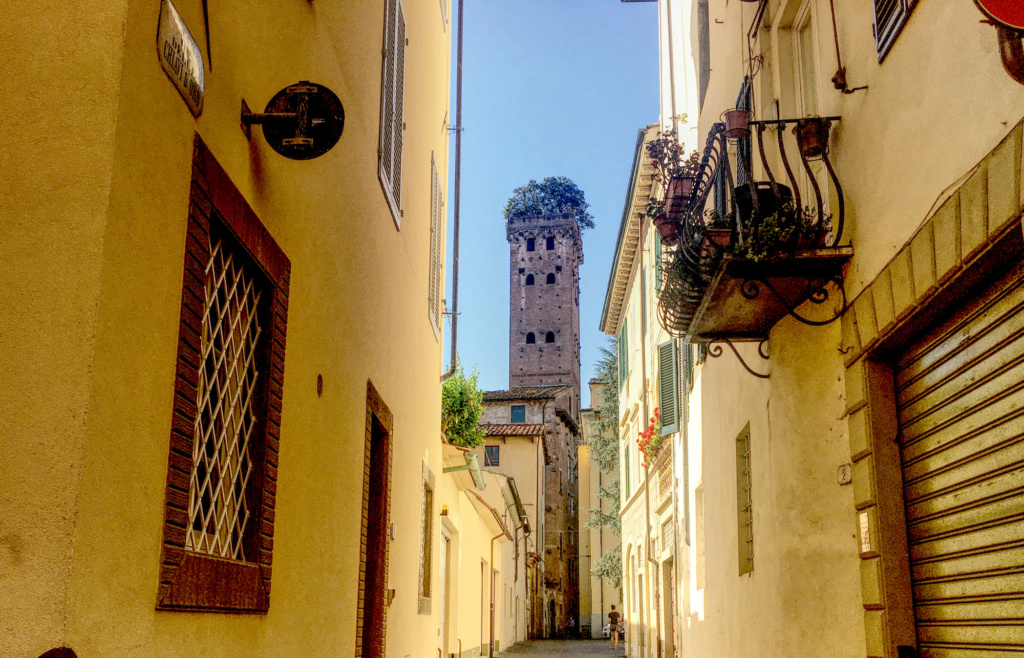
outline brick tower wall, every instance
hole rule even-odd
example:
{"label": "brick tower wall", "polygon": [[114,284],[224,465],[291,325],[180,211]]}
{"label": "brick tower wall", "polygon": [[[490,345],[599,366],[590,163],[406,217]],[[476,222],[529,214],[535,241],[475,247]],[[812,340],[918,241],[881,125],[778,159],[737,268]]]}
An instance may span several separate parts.
{"label": "brick tower wall", "polygon": [[[510,366],[510,387],[564,384],[572,385],[573,395],[571,414],[578,418],[580,393],[579,267],[583,259],[579,228],[571,214],[513,219],[507,225],[507,236],[510,246]],[[554,343],[545,343],[548,332],[554,333]],[[535,343],[527,343],[528,333],[534,333]],[[547,239],[553,237],[553,249],[547,249]],[[534,251],[527,250],[530,238],[534,240]],[[546,283],[553,273],[555,283]],[[534,285],[526,285],[531,274]]]}

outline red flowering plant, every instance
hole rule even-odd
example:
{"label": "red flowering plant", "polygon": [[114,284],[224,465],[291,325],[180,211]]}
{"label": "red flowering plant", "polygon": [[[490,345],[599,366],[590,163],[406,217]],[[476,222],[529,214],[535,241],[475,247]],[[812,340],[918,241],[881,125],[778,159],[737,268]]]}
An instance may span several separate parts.
{"label": "red flowering plant", "polygon": [[637,440],[638,447],[643,455],[643,467],[647,469],[659,453],[662,442],[662,437],[660,434],[660,420],[659,409],[655,408],[648,427],[641,431]]}

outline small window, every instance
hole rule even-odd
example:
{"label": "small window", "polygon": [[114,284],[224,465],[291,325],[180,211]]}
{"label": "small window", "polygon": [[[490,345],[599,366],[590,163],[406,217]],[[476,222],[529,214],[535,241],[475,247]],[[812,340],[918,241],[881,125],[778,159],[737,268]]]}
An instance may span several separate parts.
{"label": "small window", "polygon": [[547,237],[546,240],[546,249],[550,251],[550,250],[554,250],[554,237]]}
{"label": "small window", "polygon": [[533,286],[535,281],[534,276],[533,274],[530,274],[526,276],[526,280],[525,285],[529,286]]}
{"label": "small window", "polygon": [[533,238],[527,238],[527,251],[531,251],[529,252],[535,251],[535,239]]}
{"label": "small window", "polygon": [[879,64],[883,61],[906,23],[917,0],[874,0],[874,7],[875,19],[874,28]]}
{"label": "small window", "polygon": [[526,343],[528,344],[532,344],[536,343],[536,340],[535,335],[533,332],[529,332],[526,336]]}
{"label": "small window", "polygon": [[499,466],[499,454],[500,446],[495,445],[493,446],[485,446],[485,461],[484,465],[487,466],[495,467]]}
{"label": "small window", "polygon": [[511,405],[511,423],[526,423],[525,412],[525,405]]}
{"label": "small window", "polygon": [[546,343],[554,343],[555,341],[555,335],[554,333],[550,331],[546,333],[545,340]]}
{"label": "small window", "polygon": [[556,278],[554,273],[548,273],[546,277],[546,283],[549,284],[555,284],[556,282]]}

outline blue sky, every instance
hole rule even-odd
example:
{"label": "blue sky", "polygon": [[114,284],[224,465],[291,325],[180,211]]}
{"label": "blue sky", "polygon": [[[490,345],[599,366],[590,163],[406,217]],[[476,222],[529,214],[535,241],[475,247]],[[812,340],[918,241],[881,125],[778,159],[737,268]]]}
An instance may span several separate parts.
{"label": "blue sky", "polygon": [[[589,406],[587,385],[605,338],[598,328],[638,130],[658,120],[657,2],[622,3],[617,0],[466,0],[463,71],[463,131],[462,145],[459,354],[467,370],[478,365],[481,387],[488,391],[508,386],[509,254],[501,212],[513,189],[530,180],[559,175],[569,176],[584,191],[597,227],[583,234],[585,262],[581,269],[581,322],[583,405]],[[455,49],[457,0],[452,1],[453,57],[451,125],[455,114]],[[454,190],[454,141],[453,137],[449,189]],[[453,204],[449,196],[449,265],[451,261],[451,220]],[[451,303],[451,265],[445,298]]]}

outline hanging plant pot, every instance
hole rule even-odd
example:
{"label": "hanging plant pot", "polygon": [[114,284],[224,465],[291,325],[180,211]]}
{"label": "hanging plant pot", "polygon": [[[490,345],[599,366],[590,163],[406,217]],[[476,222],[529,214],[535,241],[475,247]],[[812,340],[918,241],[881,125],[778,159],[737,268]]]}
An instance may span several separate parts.
{"label": "hanging plant pot", "polygon": [[706,235],[708,239],[719,247],[726,249],[731,246],[732,236],[732,230],[729,228],[708,228],[706,231]]}
{"label": "hanging plant pot", "polygon": [[664,245],[671,246],[677,244],[679,239],[680,225],[678,221],[673,220],[666,214],[656,216],[652,221],[659,234]]}
{"label": "hanging plant pot", "polygon": [[676,219],[680,217],[690,197],[693,187],[695,178],[689,177],[680,177],[678,178],[672,178],[669,182],[665,200],[666,206],[666,212],[669,217]]}
{"label": "hanging plant pot", "polygon": [[724,114],[724,120],[726,127],[725,136],[730,139],[736,139],[749,136],[750,132],[749,126],[750,116],[749,110],[741,109],[729,109]]}
{"label": "hanging plant pot", "polygon": [[829,121],[818,118],[806,118],[798,121],[794,131],[801,154],[805,159],[822,157],[827,151],[830,128]]}

